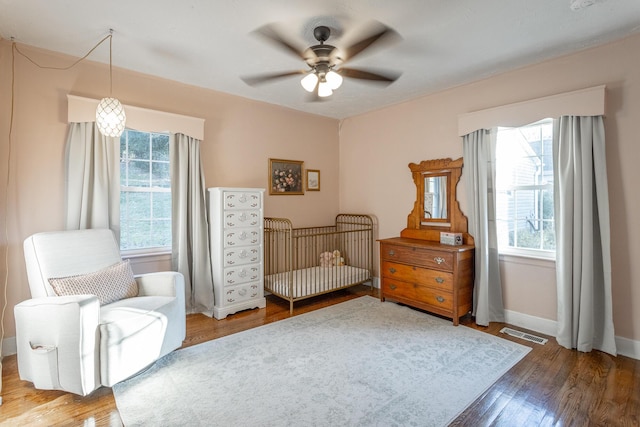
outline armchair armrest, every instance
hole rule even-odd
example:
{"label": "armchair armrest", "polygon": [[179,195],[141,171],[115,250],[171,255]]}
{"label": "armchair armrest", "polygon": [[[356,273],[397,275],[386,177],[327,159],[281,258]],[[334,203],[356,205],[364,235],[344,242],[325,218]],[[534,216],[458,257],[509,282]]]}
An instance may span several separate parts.
{"label": "armchair armrest", "polygon": [[139,296],[176,296],[184,298],[184,278],[181,273],[170,271],[163,272],[149,273],[136,276],[139,288]]}
{"label": "armchair armrest", "polygon": [[161,272],[144,274],[136,277],[139,288],[139,296],[163,296],[176,297],[166,315],[170,319],[163,349],[161,354],[166,354],[181,345],[185,338],[186,330],[186,321],[185,288],[184,277],[180,272],[167,271]]}
{"label": "armchair armrest", "polygon": [[16,335],[17,353],[20,378],[33,382],[37,388],[63,390],[85,396],[100,386],[98,325],[100,317],[100,305],[97,297],[93,295],[74,295],[55,297],[41,297],[24,301],[15,306]]}

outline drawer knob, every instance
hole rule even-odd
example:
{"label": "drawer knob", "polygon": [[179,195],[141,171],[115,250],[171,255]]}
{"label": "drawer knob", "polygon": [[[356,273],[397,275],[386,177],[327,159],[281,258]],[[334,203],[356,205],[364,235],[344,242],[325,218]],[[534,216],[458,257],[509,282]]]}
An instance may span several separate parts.
{"label": "drawer knob", "polygon": [[441,264],[445,262],[445,259],[441,257],[434,257],[434,261],[438,264]]}
{"label": "drawer knob", "polygon": [[394,268],[390,268],[390,270],[389,270],[391,274],[394,274],[397,270]]}
{"label": "drawer knob", "polygon": [[435,280],[436,282],[440,284],[444,283],[445,279],[444,279],[440,277],[436,277]]}
{"label": "drawer knob", "polygon": [[446,299],[441,296],[437,296],[436,299],[438,302],[443,303],[445,300]]}
{"label": "drawer knob", "polygon": [[391,256],[394,256],[395,255],[395,251],[394,250],[391,250],[387,253]]}
{"label": "drawer knob", "polygon": [[391,290],[394,290],[398,287],[394,284],[392,284],[389,286]]}

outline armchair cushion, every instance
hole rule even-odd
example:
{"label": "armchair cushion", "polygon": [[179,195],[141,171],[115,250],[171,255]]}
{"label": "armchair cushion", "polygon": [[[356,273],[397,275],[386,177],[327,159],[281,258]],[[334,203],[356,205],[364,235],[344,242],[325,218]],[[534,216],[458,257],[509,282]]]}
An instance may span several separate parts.
{"label": "armchair cushion", "polygon": [[134,277],[129,261],[125,260],[100,270],[91,273],[58,278],[48,278],[49,282],[58,296],[91,294],[97,296],[101,305],[109,304],[123,299],[138,296],[138,284]]}

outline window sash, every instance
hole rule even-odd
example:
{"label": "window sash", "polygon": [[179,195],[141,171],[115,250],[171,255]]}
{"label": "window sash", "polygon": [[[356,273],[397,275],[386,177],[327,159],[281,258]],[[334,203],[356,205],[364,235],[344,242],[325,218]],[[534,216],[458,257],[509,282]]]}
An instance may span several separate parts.
{"label": "window sash", "polygon": [[[144,132],[127,129],[121,140],[121,169],[122,173],[120,190],[121,212],[121,246],[121,251],[129,255],[135,255],[167,252],[171,247],[171,208],[167,209],[166,200],[157,200],[153,196],[170,195],[171,190],[169,161],[166,157],[166,141],[162,141],[169,135],[155,132]],[[141,203],[142,208],[141,217],[134,212],[136,203]],[[132,142],[140,157],[131,156],[130,151]],[[158,152],[155,148],[164,144],[165,150]],[[168,238],[170,243],[164,245],[160,244]],[[137,163],[136,169],[130,168],[131,164]],[[137,201],[129,198],[138,194]],[[129,131],[134,133],[132,140]]]}
{"label": "window sash", "polygon": [[[553,182],[549,182],[551,162],[549,140],[550,120],[546,120],[515,128],[505,128],[504,132],[509,132],[498,146],[496,157],[497,162],[510,162],[502,166],[505,174],[497,183],[497,199],[496,222],[499,232],[498,248],[500,253],[547,258],[555,257],[555,235],[553,211],[553,196],[550,200],[548,195],[553,195],[554,186]],[[521,184],[517,182],[524,179],[525,184]]]}

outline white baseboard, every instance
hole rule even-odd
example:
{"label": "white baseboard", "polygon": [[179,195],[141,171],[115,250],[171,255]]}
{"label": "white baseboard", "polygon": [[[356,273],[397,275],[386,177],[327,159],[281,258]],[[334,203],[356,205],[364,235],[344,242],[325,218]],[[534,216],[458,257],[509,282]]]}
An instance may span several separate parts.
{"label": "white baseboard", "polygon": [[554,337],[555,337],[557,329],[556,325],[556,321],[537,317],[509,310],[505,310],[505,322],[511,325],[521,327],[533,331]]}
{"label": "white baseboard", "polygon": [[[553,337],[556,337],[557,325],[557,321],[537,317],[509,310],[505,310],[505,322],[511,325],[516,326]],[[640,360],[640,341],[630,339],[616,336],[615,339],[618,356],[621,355],[635,359]]]}
{"label": "white baseboard", "polygon": [[3,340],[2,345],[2,357],[16,354],[17,352],[16,338],[14,337],[8,337]]}
{"label": "white baseboard", "polygon": [[637,341],[622,337],[615,337],[617,352],[620,356],[621,355],[640,360],[640,341]]}

